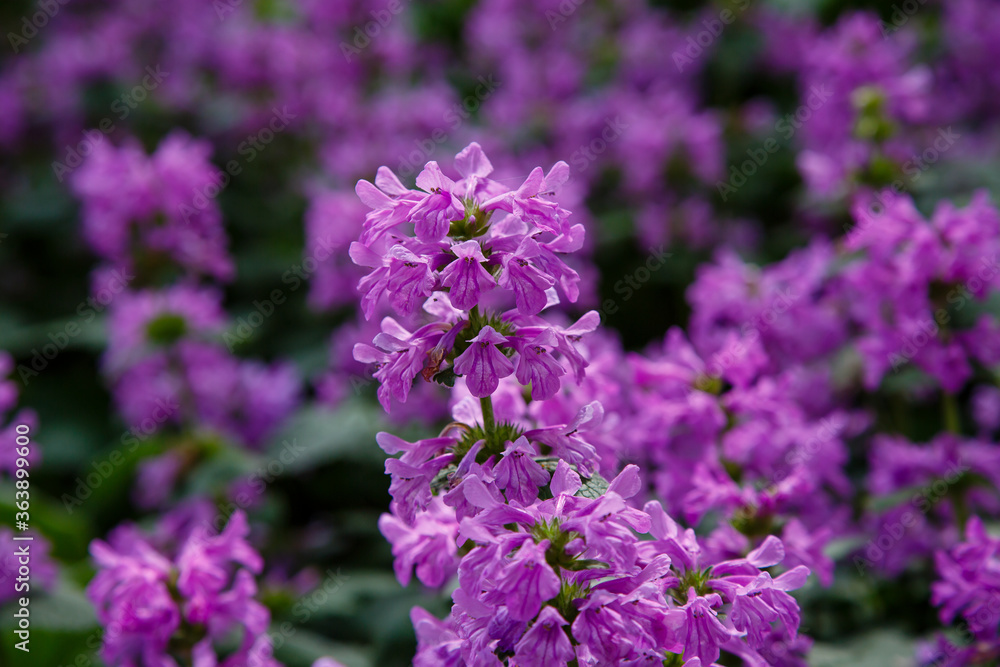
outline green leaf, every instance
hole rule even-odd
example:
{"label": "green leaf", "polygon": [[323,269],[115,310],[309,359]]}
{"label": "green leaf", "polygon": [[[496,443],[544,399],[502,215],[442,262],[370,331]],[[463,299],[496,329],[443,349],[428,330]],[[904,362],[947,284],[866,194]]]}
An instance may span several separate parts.
{"label": "green leaf", "polygon": [[354,645],[332,642],[315,633],[287,624],[277,624],[270,632],[275,648],[275,658],[288,667],[307,667],[320,657],[331,657],[349,667],[375,667],[370,650]]}
{"label": "green leaf", "polygon": [[592,499],[600,498],[609,488],[609,483],[599,473],[595,473],[592,477],[582,479],[583,484],[576,494],[577,496]]}
{"label": "green leaf", "polygon": [[609,565],[601,561],[590,559],[576,559],[567,564],[561,564],[561,567],[573,571],[578,571],[598,569],[608,569]]}
{"label": "green leaf", "polygon": [[380,463],[386,457],[375,441],[376,434],[384,427],[383,412],[369,402],[352,398],[335,411],[315,406],[307,407],[297,413],[279,435],[273,438],[266,458],[280,461],[286,474],[299,473],[333,461],[351,461],[373,463]]}
{"label": "green leaf", "polygon": [[913,664],[916,647],[916,639],[894,630],[884,629],[868,633],[857,638],[835,643],[837,644],[816,642],[809,656],[809,664],[813,667],[893,667]]}

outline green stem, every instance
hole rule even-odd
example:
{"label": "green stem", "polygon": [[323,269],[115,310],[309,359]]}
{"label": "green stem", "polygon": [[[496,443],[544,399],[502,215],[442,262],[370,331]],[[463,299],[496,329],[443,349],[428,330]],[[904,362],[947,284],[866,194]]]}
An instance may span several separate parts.
{"label": "green stem", "polygon": [[490,396],[480,397],[484,423],[484,431],[486,435],[486,442],[487,448],[491,448],[496,445],[495,430],[495,419],[493,409],[492,400]]}
{"label": "green stem", "polygon": [[958,406],[954,395],[946,391],[943,396],[943,407],[945,427],[948,432],[958,435],[961,433],[961,426]]}
{"label": "green stem", "polygon": [[965,535],[966,526],[970,515],[969,508],[964,496],[964,490],[958,489],[952,493],[952,506],[953,506],[959,531],[961,535]]}

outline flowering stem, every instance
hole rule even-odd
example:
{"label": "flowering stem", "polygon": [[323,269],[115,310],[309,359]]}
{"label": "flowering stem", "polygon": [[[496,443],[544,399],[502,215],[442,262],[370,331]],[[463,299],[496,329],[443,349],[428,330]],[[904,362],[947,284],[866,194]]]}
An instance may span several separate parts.
{"label": "flowering stem", "polygon": [[956,489],[951,498],[959,533],[965,535],[966,527],[970,515],[969,508],[964,496],[964,489]]}
{"label": "flowering stem", "polygon": [[493,409],[492,400],[490,396],[485,396],[480,398],[481,407],[483,415],[484,425],[484,430],[486,437],[486,443],[488,449],[495,444],[495,421]]}
{"label": "flowering stem", "polygon": [[960,420],[957,403],[954,395],[946,391],[943,396],[943,407],[945,427],[948,432],[955,434],[961,434]]}

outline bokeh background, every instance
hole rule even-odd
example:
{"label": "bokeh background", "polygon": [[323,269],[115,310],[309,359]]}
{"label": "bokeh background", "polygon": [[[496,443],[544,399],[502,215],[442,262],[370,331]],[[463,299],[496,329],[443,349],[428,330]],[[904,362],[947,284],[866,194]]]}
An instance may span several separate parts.
{"label": "bokeh background", "polygon": [[[60,573],[33,597],[33,651],[27,660],[12,649],[10,605],[0,615],[0,664],[95,665],[99,626],[82,591],[94,573],[87,544],[126,520],[148,525],[158,510],[139,501],[141,462],[183,445],[185,430],[167,426],[150,435],[106,476],[100,472],[131,426],[119,409],[102,355],[107,345],[107,308],[92,308],[96,268],[107,260],[84,231],[86,189],[78,179],[96,145],[134,145],[151,154],[171,135],[200,144],[217,171],[234,162],[239,172],[209,191],[204,206],[221,213],[233,275],[216,278],[230,322],[221,343],[236,357],[294,368],[295,398],[253,446],[223,433],[192,446],[198,466],[173,493],[224,500],[232,485],[293,451],[248,510],[268,566],[261,592],[276,625],[292,624],[275,655],[291,667],[328,654],[353,667],[407,665],[415,647],[408,609],[417,603],[442,616],[448,610],[447,595],[395,582],[390,549],[375,525],[390,500],[375,433],[387,426],[367,369],[351,360],[351,345],[372,335],[361,321],[353,288],[361,274],[345,256],[366,212],[353,195],[354,183],[387,164],[409,184],[428,159],[446,164],[471,140],[482,144],[500,173],[512,179],[562,158],[573,174],[560,202],[588,227],[579,313],[596,307],[627,349],[640,350],[689,318],[686,292],[700,265],[725,250],[762,265],[782,258],[816,234],[836,238],[850,224],[849,207],[857,189],[905,178],[906,189],[924,209],[944,196],[966,202],[976,188],[997,189],[995,31],[1000,11],[990,2],[822,0],[623,1],[597,0],[185,0],[163,3],[136,0],[4,1],[0,63],[0,347],[11,355],[20,408],[35,413],[32,524],[48,540]],[[915,643],[939,626],[928,595],[931,572],[917,569],[885,581],[859,575],[846,559],[833,586],[802,592],[803,629],[816,640],[811,664],[910,665]],[[892,381],[882,393],[863,398],[874,412],[919,439],[939,428],[938,413],[894,395]],[[903,174],[910,144],[919,152],[950,125],[962,139],[916,172]],[[416,437],[447,422],[444,414],[406,414],[394,415],[391,429]],[[637,290],[622,284],[656,251],[670,256]],[[127,192],[134,174],[113,164],[100,187]],[[0,525],[13,523],[13,485],[0,481]],[[856,138],[885,150],[856,160],[845,146]]]}

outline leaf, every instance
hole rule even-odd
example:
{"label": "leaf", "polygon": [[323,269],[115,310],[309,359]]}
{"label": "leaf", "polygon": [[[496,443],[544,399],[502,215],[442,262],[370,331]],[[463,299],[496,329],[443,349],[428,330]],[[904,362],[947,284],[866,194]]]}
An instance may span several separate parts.
{"label": "leaf", "polygon": [[30,608],[33,627],[64,631],[84,631],[93,630],[98,627],[94,609],[81,590],[71,582],[62,580],[54,591],[46,593],[32,593]]}
{"label": "leaf", "polygon": [[434,375],[433,380],[438,383],[450,387],[454,387],[457,376],[452,368],[449,368]]}
{"label": "leaf", "polygon": [[370,650],[354,645],[332,642],[319,635],[304,629],[295,627],[291,624],[281,624],[272,627],[270,632],[275,648],[275,656],[281,663],[290,667],[310,665],[320,657],[331,657],[349,667],[374,667]]}
{"label": "leaf", "polygon": [[566,564],[559,564],[564,568],[573,571],[578,571],[598,569],[608,569],[609,565],[601,561],[590,559],[580,559],[576,560],[573,560]]}
{"label": "leaf", "polygon": [[868,633],[857,638],[838,642],[834,644],[816,642],[809,656],[809,666],[814,667],[907,667],[913,666],[917,640],[894,630],[884,629]]}
{"label": "leaf", "polygon": [[332,461],[351,461],[381,464],[385,457],[375,440],[375,436],[384,426],[382,411],[369,402],[359,399],[350,399],[334,411],[322,407],[312,406],[305,408],[292,417],[288,425],[273,439],[265,458],[280,461],[286,474],[305,471]]}
{"label": "leaf", "polygon": [[599,473],[595,473],[591,478],[582,478],[582,485],[576,495],[583,498],[596,499],[603,495],[609,489],[609,483]]}

